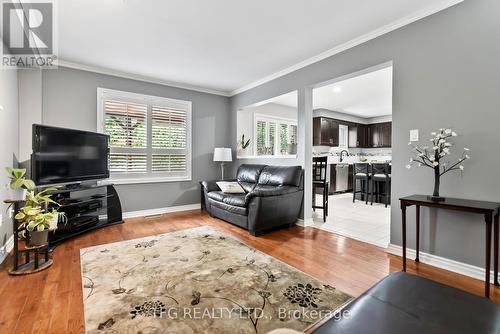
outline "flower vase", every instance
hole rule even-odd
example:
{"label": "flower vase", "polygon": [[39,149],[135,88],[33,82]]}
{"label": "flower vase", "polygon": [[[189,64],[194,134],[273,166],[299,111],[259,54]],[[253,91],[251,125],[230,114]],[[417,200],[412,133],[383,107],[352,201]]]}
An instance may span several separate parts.
{"label": "flower vase", "polygon": [[434,169],[434,189],[433,194],[432,196],[428,196],[428,199],[435,202],[440,202],[445,201],[445,198],[440,196],[439,194],[440,188],[440,179],[441,175],[440,171],[439,166],[435,166]]}

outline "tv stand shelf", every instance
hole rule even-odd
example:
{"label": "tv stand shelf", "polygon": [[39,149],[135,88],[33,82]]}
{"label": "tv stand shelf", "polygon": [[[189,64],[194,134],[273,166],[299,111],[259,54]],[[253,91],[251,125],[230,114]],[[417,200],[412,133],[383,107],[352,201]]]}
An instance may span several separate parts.
{"label": "tv stand shelf", "polygon": [[113,184],[91,185],[86,184],[84,185],[72,185],[69,187],[55,190],[50,193],[55,201],[60,204],[58,211],[65,213],[68,221],[64,224],[60,222],[57,230],[50,235],[49,243],[51,250],[62,242],[69,239],[94,230],[117,224],[123,223],[121,203],[119,197]]}

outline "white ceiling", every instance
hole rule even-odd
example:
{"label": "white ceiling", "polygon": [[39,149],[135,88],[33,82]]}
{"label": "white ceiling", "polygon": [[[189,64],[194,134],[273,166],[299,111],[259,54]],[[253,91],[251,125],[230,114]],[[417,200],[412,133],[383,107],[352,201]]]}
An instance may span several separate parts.
{"label": "white ceiling", "polygon": [[238,1],[232,0],[65,0],[58,2],[58,35],[59,58],[64,62],[96,67],[196,87],[202,87],[227,94],[234,93],[279,72],[283,74],[285,69],[291,70],[326,56],[325,52],[329,52],[355,39],[359,42],[362,36],[371,38],[461,1],[461,0],[318,0],[313,1],[267,0]]}
{"label": "white ceiling", "polygon": [[[384,116],[392,114],[392,67],[388,67],[383,69],[371,72],[318,88],[313,90],[313,109],[326,109],[365,118]],[[294,107],[297,107],[297,95],[291,93],[273,99],[273,103]]]}
{"label": "white ceiling", "polygon": [[384,69],[358,76],[313,90],[313,105],[314,109],[322,108],[340,112],[365,118],[383,116],[392,114],[392,66]]}

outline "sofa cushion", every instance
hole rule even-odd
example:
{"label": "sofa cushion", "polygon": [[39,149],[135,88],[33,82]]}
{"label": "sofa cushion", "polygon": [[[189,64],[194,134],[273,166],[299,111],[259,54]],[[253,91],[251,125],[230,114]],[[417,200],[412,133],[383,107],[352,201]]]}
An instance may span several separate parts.
{"label": "sofa cushion", "polygon": [[239,182],[240,186],[244,189],[246,193],[250,192],[254,189],[257,184],[258,183],[243,182]]}
{"label": "sofa cushion", "polygon": [[245,194],[240,194],[224,193],[221,191],[214,191],[207,194],[207,197],[212,200],[217,202],[221,202],[234,206],[245,207]]}
{"label": "sofa cushion", "polygon": [[218,181],[217,184],[220,189],[225,193],[239,194],[243,194],[246,192],[245,191],[238,182]]}
{"label": "sofa cushion", "polygon": [[299,191],[298,187],[292,186],[275,186],[263,185],[259,184],[254,188],[252,192],[246,195],[247,199],[250,197],[259,197],[280,196],[285,195]]}
{"label": "sofa cushion", "polygon": [[241,207],[245,207],[245,194],[229,194],[232,196],[228,196],[223,199],[223,202],[229,205]]}
{"label": "sofa cushion", "polygon": [[229,204],[211,199],[209,199],[211,205],[225,211],[239,215],[246,216],[248,212],[247,208],[245,207],[229,205]]}
{"label": "sofa cushion", "polygon": [[223,202],[224,197],[228,195],[229,194],[225,194],[221,191],[212,191],[207,194],[207,197],[216,201]]}
{"label": "sofa cushion", "polygon": [[266,166],[262,171],[259,178],[258,183],[260,185],[281,186],[286,185],[299,187],[301,182],[302,172],[302,166]]}
{"label": "sofa cushion", "polygon": [[252,183],[254,184],[258,182],[259,178],[260,175],[265,166],[266,165],[247,164],[243,164],[239,166],[237,173],[237,180],[240,184],[243,183]]}

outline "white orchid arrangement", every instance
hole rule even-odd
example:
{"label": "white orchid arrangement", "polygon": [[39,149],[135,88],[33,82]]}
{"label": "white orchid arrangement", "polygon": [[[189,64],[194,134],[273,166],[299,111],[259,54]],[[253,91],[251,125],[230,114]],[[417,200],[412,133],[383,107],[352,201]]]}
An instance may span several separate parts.
{"label": "white orchid arrangement", "polygon": [[464,171],[463,161],[470,159],[468,148],[464,148],[461,156],[456,162],[452,163],[444,159],[451,154],[451,148],[455,145],[449,140],[453,137],[458,136],[457,133],[448,128],[441,128],[439,131],[431,133],[432,137],[430,140],[432,147],[426,146],[421,147],[414,145],[411,142],[407,144],[411,146],[415,157],[411,158],[409,163],[406,167],[409,169],[415,166],[419,167],[424,166],[434,169],[437,175],[441,176],[451,171],[456,170]]}

